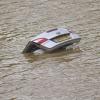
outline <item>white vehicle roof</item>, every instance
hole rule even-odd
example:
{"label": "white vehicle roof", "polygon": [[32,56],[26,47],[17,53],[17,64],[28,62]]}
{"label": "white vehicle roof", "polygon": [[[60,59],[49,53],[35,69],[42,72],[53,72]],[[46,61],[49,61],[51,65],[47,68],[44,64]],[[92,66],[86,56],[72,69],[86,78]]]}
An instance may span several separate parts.
{"label": "white vehicle roof", "polygon": [[31,41],[36,39],[41,38],[51,39],[57,36],[70,33],[68,30],[69,29],[59,28],[58,29],[54,29],[53,31],[48,32],[44,32],[39,35],[32,38]]}

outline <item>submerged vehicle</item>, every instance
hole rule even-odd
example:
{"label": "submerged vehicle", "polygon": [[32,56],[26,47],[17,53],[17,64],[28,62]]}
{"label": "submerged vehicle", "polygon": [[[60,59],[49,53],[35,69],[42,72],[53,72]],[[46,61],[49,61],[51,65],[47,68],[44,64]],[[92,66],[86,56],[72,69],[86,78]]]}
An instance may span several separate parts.
{"label": "submerged vehicle", "polygon": [[23,53],[26,53],[35,52],[39,50],[45,52],[52,52],[61,48],[64,48],[75,43],[78,43],[80,40],[81,39],[80,36],[70,30],[63,28],[55,28],[57,29],[53,29],[42,33],[37,35],[37,36],[32,37],[32,38],[28,43],[25,48],[24,47]]}

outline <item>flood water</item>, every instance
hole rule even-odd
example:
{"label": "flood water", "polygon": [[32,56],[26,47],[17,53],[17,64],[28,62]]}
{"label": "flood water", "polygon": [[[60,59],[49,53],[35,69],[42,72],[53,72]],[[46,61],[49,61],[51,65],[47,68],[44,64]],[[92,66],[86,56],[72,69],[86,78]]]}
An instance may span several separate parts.
{"label": "flood water", "polygon": [[[100,0],[0,0],[0,100],[100,100]],[[38,33],[41,32],[46,31],[53,28],[58,28],[56,27],[61,27],[68,28],[74,31],[81,36],[81,40],[79,44],[80,51],[69,51],[71,52],[63,51],[57,52],[50,54],[39,55],[27,54],[25,55],[21,53],[23,49],[34,33]]]}

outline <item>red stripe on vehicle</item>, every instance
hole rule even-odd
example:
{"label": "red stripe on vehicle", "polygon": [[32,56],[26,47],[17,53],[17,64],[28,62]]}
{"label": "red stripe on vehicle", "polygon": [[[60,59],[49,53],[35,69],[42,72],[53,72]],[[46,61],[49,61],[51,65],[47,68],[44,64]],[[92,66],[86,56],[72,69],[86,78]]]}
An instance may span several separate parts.
{"label": "red stripe on vehicle", "polygon": [[34,42],[41,44],[47,41],[49,39],[43,38],[37,38],[39,39],[35,39]]}

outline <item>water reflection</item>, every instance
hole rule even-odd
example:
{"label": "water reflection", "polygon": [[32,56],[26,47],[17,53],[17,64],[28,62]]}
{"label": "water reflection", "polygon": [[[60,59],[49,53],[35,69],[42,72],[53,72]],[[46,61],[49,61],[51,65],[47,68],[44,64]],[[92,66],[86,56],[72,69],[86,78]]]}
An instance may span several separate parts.
{"label": "water reflection", "polygon": [[[82,51],[79,46],[74,47],[76,46],[72,47],[74,46],[69,46],[71,47],[67,47],[65,50],[65,48],[54,51],[55,52],[41,54],[36,55],[33,53],[29,53],[23,54],[25,58],[26,60],[27,58],[27,61],[31,63],[35,61],[39,61],[44,60],[50,58],[48,59],[52,59],[57,58],[55,59],[59,58],[57,59],[62,58],[60,59],[65,58],[68,56],[69,55],[74,54],[82,52]],[[70,57],[68,60],[68,61],[70,61]],[[66,57],[64,57],[65,55]],[[66,61],[67,61],[67,60],[66,60]]]}

